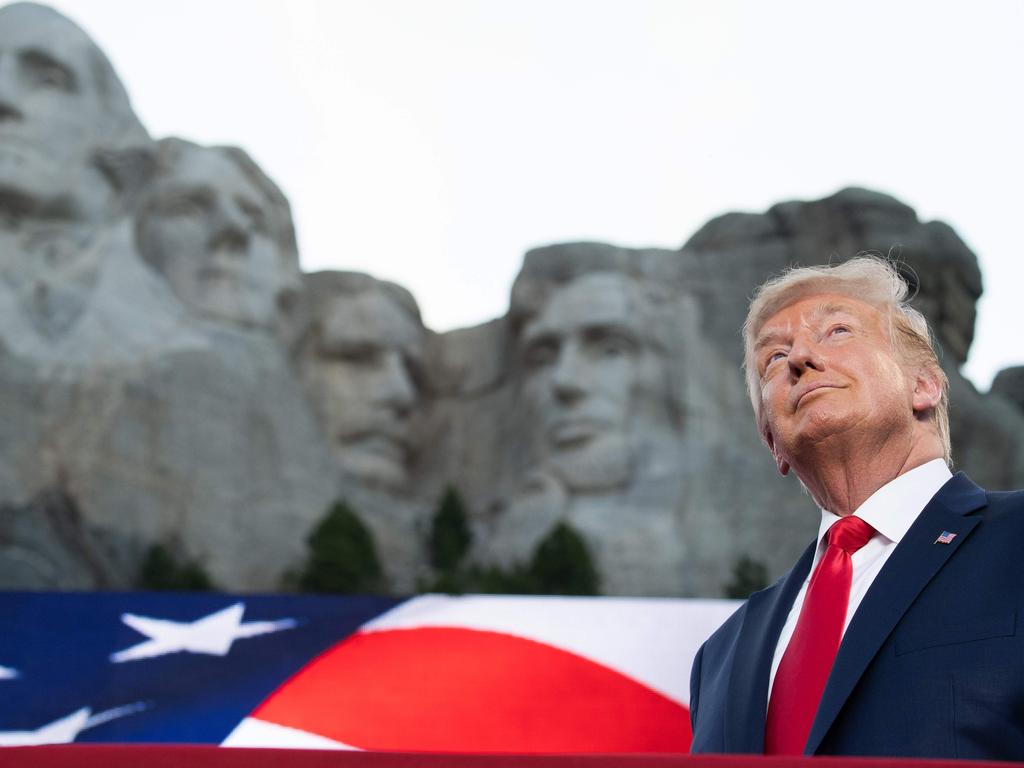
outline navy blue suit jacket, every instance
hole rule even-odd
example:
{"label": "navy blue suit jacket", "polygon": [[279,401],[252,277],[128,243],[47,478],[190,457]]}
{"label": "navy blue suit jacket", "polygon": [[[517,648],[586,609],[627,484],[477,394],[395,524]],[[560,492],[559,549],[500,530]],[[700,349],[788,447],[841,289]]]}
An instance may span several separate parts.
{"label": "navy blue suit jacket", "polygon": [[[844,635],[805,748],[805,754],[940,757],[1024,760],[1024,530],[1024,492],[987,493],[961,473],[951,478],[926,506],[875,579]],[[770,668],[779,635],[813,558],[812,544],[789,573],[776,584],[755,594],[713,634],[696,655],[691,680],[692,752],[762,753]],[[943,530],[957,534],[950,544],[934,543]]]}

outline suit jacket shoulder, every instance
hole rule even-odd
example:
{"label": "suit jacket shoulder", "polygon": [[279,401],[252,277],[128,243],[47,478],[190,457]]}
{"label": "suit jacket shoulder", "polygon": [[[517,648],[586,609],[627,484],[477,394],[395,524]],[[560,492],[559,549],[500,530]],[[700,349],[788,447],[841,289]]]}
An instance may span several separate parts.
{"label": "suit jacket shoulder", "polygon": [[[850,623],[838,653],[808,741],[807,754],[1024,759],[1024,514],[1024,492],[986,492],[958,473],[929,502],[881,570]],[[709,639],[701,651],[691,679],[693,751],[763,752],[763,735],[771,657],[783,623],[809,566],[813,548],[809,548],[793,570],[777,584],[755,595]]]}

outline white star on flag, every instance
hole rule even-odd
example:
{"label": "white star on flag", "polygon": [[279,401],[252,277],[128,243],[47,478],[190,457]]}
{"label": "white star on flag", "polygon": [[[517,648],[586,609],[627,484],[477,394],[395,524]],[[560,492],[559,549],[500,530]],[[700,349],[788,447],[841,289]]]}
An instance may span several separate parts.
{"label": "white star on flag", "polygon": [[182,622],[146,617],[128,613],[122,614],[122,622],[151,639],[110,655],[111,661],[117,663],[141,659],[145,659],[178,652],[223,656],[229,653],[235,640],[248,638],[293,628],[298,624],[292,619],[241,623],[245,604],[240,602],[191,622]]}
{"label": "white star on flag", "polygon": [[72,743],[82,731],[146,708],[144,704],[138,703],[108,710],[92,715],[90,707],[84,707],[64,717],[33,730],[19,731],[0,731],[0,746],[26,746],[50,744],[65,744]]}
{"label": "white star on flag", "polygon": [[19,674],[17,670],[9,667],[0,666],[0,680],[5,679],[13,679],[19,677]]}

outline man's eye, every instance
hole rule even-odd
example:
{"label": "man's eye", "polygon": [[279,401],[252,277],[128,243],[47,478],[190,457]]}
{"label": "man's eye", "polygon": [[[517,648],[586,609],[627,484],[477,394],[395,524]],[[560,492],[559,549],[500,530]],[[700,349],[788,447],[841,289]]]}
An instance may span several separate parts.
{"label": "man's eye", "polygon": [[848,333],[852,332],[849,327],[844,325],[838,325],[830,328],[830,334],[833,335]]}
{"label": "man's eye", "polygon": [[631,354],[637,349],[637,342],[628,334],[605,329],[600,329],[589,332],[585,335],[586,346],[599,357],[608,358],[616,358]]}
{"label": "man's eye", "polygon": [[269,229],[266,214],[259,206],[245,199],[239,199],[238,204],[241,209],[249,220],[253,230],[263,234],[267,234]]}
{"label": "man's eye", "polygon": [[155,209],[163,216],[178,218],[203,216],[208,206],[208,200],[201,193],[180,193],[169,195],[160,200]]}
{"label": "man's eye", "polygon": [[604,357],[610,358],[619,357],[627,354],[632,350],[632,345],[628,340],[616,337],[608,337],[598,342],[597,347],[600,354]]}
{"label": "man's eye", "polygon": [[542,341],[531,344],[527,349],[524,356],[526,365],[530,368],[537,368],[546,366],[551,364],[556,360],[559,350],[558,344],[553,341]]}
{"label": "man's eye", "polygon": [[336,356],[339,360],[352,364],[363,366],[376,365],[379,361],[379,350],[371,346],[358,346],[341,349],[337,351]]}
{"label": "man's eye", "polygon": [[24,71],[34,85],[46,88],[51,88],[71,93],[76,90],[76,82],[73,73],[62,64],[39,52],[30,51],[22,55],[21,62]]}
{"label": "man's eye", "polygon": [[766,376],[772,369],[776,367],[776,363],[785,360],[787,356],[786,352],[782,350],[777,350],[767,355],[764,359],[761,372],[762,377]]}

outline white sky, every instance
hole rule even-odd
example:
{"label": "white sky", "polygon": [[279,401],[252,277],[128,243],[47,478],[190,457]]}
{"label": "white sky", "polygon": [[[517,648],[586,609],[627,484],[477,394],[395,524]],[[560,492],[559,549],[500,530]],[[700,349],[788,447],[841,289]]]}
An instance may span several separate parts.
{"label": "white sky", "polygon": [[588,238],[630,246],[678,247],[707,219],[730,210],[760,211],[784,199],[817,199],[852,183],[888,192],[915,208],[922,218],[948,221],[979,256],[985,281],[974,348],[965,372],[983,390],[999,368],[1024,362],[1020,306],[1024,269],[1015,211],[1024,170],[1021,75],[1024,70],[1024,4],[1017,2],[825,2],[710,0],[62,0],[52,3],[91,33],[119,70],[142,120],[153,135],[240,145],[278,182],[293,204],[304,269],[350,268],[399,282],[415,293],[428,325],[438,331],[474,324],[505,313],[511,283],[529,246]]}

